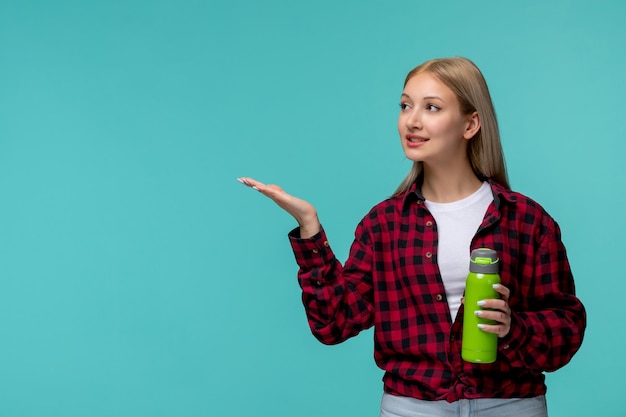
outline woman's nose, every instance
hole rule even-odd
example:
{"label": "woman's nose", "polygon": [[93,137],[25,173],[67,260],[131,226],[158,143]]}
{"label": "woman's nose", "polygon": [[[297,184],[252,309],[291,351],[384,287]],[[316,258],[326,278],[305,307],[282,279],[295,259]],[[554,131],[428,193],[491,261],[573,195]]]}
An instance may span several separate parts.
{"label": "woman's nose", "polygon": [[415,109],[414,109],[407,115],[406,122],[406,126],[409,128],[413,128],[417,129],[421,128],[421,119],[419,116],[419,112]]}

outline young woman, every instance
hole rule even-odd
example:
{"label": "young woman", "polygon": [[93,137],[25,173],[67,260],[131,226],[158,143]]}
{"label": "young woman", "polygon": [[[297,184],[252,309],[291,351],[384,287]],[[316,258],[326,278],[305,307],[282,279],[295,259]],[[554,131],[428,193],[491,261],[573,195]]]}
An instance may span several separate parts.
{"label": "young woman", "polygon": [[[381,416],[499,416],[533,417],[546,416],[544,372],[556,370],[568,363],[582,343],[586,320],[585,309],[575,294],[573,279],[557,223],[534,201],[509,189],[495,113],[486,82],[477,66],[463,57],[427,61],[407,74],[401,98],[398,126],[402,148],[414,167],[392,196],[374,207],[359,223],[348,258],[343,266],[334,256],[313,205],[288,194],[277,185],[266,185],[251,178],[237,179],[267,196],[294,217],[299,226],[289,234],[299,268],[298,277],[312,334],[325,344],[339,343],[374,325],[376,364],[385,371]],[[463,306],[462,299],[471,250],[483,247],[494,249],[500,258],[502,284],[495,287],[501,298],[480,301],[487,310],[480,316],[496,322],[482,330],[499,335],[498,359],[492,364],[475,364],[461,360],[463,309],[477,306]]]}

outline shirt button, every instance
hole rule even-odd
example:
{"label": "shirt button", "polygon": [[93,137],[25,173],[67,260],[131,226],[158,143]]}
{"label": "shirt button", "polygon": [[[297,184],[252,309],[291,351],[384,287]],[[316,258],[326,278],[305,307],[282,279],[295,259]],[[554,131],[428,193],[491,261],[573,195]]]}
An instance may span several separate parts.
{"label": "shirt button", "polygon": [[510,348],[510,345],[509,344],[505,344],[503,347],[504,350],[506,350]]}
{"label": "shirt button", "polygon": [[317,280],[316,283],[317,286],[322,286],[322,284],[323,284],[321,280]]}
{"label": "shirt button", "polygon": [[431,257],[432,259],[432,253],[430,252],[426,252],[425,256],[430,259]]}
{"label": "shirt button", "polygon": [[329,247],[329,242],[328,241],[324,241],[324,245],[325,247]]}
{"label": "shirt button", "polygon": [[312,252],[316,254],[320,252],[319,251],[318,249],[313,249]]}
{"label": "shirt button", "polygon": [[427,227],[431,227],[433,223],[431,222],[433,221],[427,221],[426,224]]}
{"label": "shirt button", "polygon": [[450,336],[450,341],[453,342],[455,341],[455,336],[453,335]]}
{"label": "shirt button", "polygon": [[442,294],[437,294],[435,297],[436,301],[442,301],[443,299],[443,298]]}

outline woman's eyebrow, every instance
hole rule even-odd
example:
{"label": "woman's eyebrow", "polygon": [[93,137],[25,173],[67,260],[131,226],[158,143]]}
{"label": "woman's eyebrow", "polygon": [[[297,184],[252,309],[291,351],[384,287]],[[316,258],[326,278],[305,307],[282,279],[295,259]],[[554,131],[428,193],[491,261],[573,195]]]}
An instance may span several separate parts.
{"label": "woman's eyebrow", "polygon": [[[424,100],[432,100],[434,99],[439,100],[445,103],[445,100],[438,96],[432,95],[430,96],[426,96],[421,99]],[[401,97],[407,97],[405,98],[411,99],[411,97],[407,94],[402,92]]]}
{"label": "woman's eyebrow", "polygon": [[427,96],[422,99],[424,100],[432,100],[434,99],[439,100],[445,103],[445,99],[444,101],[441,97],[435,96]]}

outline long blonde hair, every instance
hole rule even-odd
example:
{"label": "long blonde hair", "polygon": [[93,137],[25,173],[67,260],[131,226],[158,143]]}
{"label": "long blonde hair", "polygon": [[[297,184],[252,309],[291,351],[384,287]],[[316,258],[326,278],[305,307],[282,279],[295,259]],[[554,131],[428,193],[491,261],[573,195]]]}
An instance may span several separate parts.
{"label": "long blonde hair", "polygon": [[[409,72],[406,77],[404,85],[414,76],[422,72],[428,72],[436,77],[455,93],[459,101],[462,113],[468,115],[476,111],[479,116],[481,127],[474,137],[470,140],[467,148],[468,156],[472,168],[478,177],[490,178],[508,189],[510,189],[495,111],[486,81],[478,67],[469,59],[461,57],[452,57],[426,61]],[[413,164],[409,173],[394,193],[394,196],[406,192],[411,186],[422,174],[423,169],[422,162],[418,161]]]}

